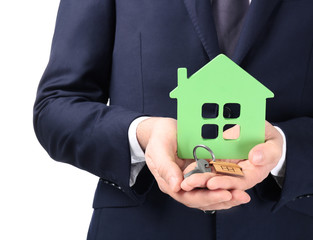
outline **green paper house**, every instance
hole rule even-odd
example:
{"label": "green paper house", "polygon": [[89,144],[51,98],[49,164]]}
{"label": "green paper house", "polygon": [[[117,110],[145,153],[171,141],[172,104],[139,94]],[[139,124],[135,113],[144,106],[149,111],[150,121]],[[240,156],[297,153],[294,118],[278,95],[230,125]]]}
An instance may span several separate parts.
{"label": "green paper house", "polygon": [[[215,58],[187,79],[187,68],[178,68],[178,85],[170,94],[170,98],[177,98],[177,133],[178,157],[185,159],[193,159],[193,150],[196,145],[203,144],[211,148],[217,159],[247,159],[250,149],[260,143],[264,142],[265,136],[265,124],[266,98],[271,98],[275,96],[272,92],[226,56],[222,54]],[[239,130],[237,136],[223,136],[223,131],[235,125]],[[200,148],[197,152],[197,158],[211,158],[210,153]]]}

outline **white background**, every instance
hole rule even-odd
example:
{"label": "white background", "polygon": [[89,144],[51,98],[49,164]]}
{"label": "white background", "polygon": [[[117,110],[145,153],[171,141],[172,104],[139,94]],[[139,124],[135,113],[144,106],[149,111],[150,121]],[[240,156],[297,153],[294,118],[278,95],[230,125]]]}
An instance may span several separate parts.
{"label": "white background", "polygon": [[37,140],[34,133],[32,123],[32,109],[35,98],[37,86],[48,61],[51,43],[59,1],[55,0],[0,0],[0,135],[0,239],[5,240],[51,240],[79,240],[86,239],[88,228],[92,213],[92,203],[94,191],[97,183],[97,177],[68,165],[51,160]]}

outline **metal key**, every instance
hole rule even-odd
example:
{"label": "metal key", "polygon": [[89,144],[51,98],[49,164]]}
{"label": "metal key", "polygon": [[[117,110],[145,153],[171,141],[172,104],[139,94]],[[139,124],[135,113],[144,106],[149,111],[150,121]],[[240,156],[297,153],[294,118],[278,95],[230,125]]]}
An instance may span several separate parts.
{"label": "metal key", "polygon": [[196,155],[196,149],[200,147],[205,149],[210,152],[211,156],[212,156],[212,160],[215,161],[215,157],[213,152],[211,149],[204,145],[197,145],[193,150],[193,155],[195,160],[197,164],[197,165],[194,170],[191,171],[184,175],[184,178],[186,178],[195,173],[199,173],[212,172],[212,170],[209,163],[204,159],[198,159]]}
{"label": "metal key", "polygon": [[211,167],[210,169],[209,164],[206,160],[202,159],[198,159],[200,160],[197,160],[197,165],[194,170],[191,171],[184,175],[184,178],[186,178],[195,173],[200,173],[211,172]]}

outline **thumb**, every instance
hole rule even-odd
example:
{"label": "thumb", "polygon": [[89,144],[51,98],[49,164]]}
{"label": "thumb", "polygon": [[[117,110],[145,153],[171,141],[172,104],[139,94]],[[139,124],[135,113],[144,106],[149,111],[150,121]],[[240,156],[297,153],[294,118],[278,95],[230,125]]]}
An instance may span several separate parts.
{"label": "thumb", "polygon": [[264,155],[264,146],[261,146],[265,144],[260,144],[256,146],[249,152],[249,157],[248,157],[250,161],[253,165],[263,165],[265,164]]}
{"label": "thumb", "polygon": [[283,140],[281,135],[276,128],[266,121],[265,124],[265,143],[260,144],[251,149],[249,153],[249,160],[255,165],[263,165],[270,164],[272,165],[276,163],[280,159],[282,152]]}
{"label": "thumb", "polygon": [[149,152],[146,152],[146,162],[150,170],[158,182],[159,184],[160,182],[159,181],[165,182],[172,191],[177,192],[181,189],[180,185],[183,180],[183,174],[180,168],[176,162],[176,157],[167,154],[163,154],[161,150],[160,152],[156,153],[155,152],[150,155]]}
{"label": "thumb", "polygon": [[181,182],[183,181],[182,172],[181,170],[175,161],[174,162],[172,158],[168,158],[170,159],[165,159],[165,161],[160,161],[160,163],[158,169],[158,173],[161,178],[167,183],[172,191],[177,192],[181,189]]}
{"label": "thumb", "polygon": [[177,156],[177,122],[175,119],[165,118],[160,118],[153,123],[152,131],[150,128],[151,133],[149,138],[146,150],[146,160],[149,168],[152,173],[156,179],[159,185],[171,189],[171,191],[177,192],[181,189],[180,185],[183,179],[183,175],[181,170],[177,164],[179,160]]}
{"label": "thumb", "polygon": [[270,169],[274,168],[277,164],[281,156],[281,150],[279,145],[269,141],[264,143],[263,143],[256,146],[250,151],[249,155],[249,159],[252,164],[256,166],[263,166],[268,165],[266,166]]}

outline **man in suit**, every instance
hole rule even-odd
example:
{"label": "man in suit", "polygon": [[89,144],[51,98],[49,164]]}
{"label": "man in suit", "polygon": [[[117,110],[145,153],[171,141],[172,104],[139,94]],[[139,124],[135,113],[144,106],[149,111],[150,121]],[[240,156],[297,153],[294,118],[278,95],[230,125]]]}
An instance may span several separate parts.
{"label": "man in suit", "polygon": [[[306,239],[313,234],[313,176],[313,118],[313,80],[313,2],[309,0],[253,0],[245,17],[239,38],[231,58],[244,69],[275,93],[275,99],[268,101],[267,108],[266,142],[252,149],[247,160],[242,163],[245,178],[233,178],[211,174],[194,175],[183,181],[183,174],[192,168],[190,161],[178,159],[176,155],[176,103],[167,96],[177,83],[176,71],[178,67],[186,67],[191,74],[195,72],[221,52],[212,13],[211,3],[207,0],[145,0],[127,1],[99,0],[61,0],[50,60],[39,86],[34,111],[34,124],[37,137],[52,158],[76,166],[100,177],[93,205],[95,209],[89,232],[88,239],[302,239]],[[132,160],[133,154],[129,146],[129,126],[142,116],[152,117],[136,123],[135,134],[145,155],[146,165]],[[285,135],[287,146],[282,187],[269,172],[276,167],[283,152],[283,136],[273,125],[279,127]],[[135,165],[142,165],[133,177]],[[218,210],[207,214],[200,210]],[[105,105],[110,97],[110,105]]]}

